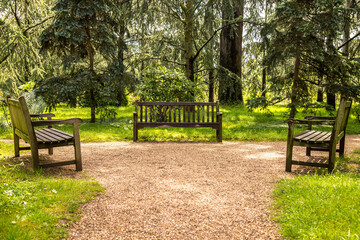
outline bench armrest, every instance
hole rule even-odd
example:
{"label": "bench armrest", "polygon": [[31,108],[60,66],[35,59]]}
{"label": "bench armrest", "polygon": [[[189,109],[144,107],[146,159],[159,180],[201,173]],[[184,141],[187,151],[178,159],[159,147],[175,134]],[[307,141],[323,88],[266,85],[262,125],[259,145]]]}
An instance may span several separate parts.
{"label": "bench armrest", "polygon": [[44,113],[40,114],[30,114],[30,117],[51,117],[49,118],[56,116],[54,114],[50,113]]}
{"label": "bench armrest", "polygon": [[321,120],[323,121],[318,120],[314,121],[310,120],[306,120],[290,118],[288,119],[287,119],[283,122],[290,124],[288,125],[298,124],[302,124],[319,125],[334,125],[335,121],[333,120]]}
{"label": "bench armrest", "polygon": [[69,118],[71,119],[57,120],[42,120],[32,121],[32,125],[35,127],[36,126],[47,126],[52,125],[69,124],[79,123],[83,122],[83,120],[79,118]]}
{"label": "bench armrest", "polygon": [[305,119],[310,120],[318,119],[323,120],[334,120],[337,118],[335,117],[328,117],[316,116],[308,115],[310,116],[305,116]]}

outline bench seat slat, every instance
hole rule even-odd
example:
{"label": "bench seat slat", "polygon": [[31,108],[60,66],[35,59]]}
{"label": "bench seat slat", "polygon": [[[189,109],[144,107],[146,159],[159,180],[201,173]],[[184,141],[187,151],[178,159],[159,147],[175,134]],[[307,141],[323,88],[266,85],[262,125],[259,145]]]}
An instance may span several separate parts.
{"label": "bench seat slat", "polygon": [[295,142],[296,141],[310,143],[326,143],[330,142],[331,132],[314,131],[312,130],[310,131],[308,130],[298,134],[294,137]]}
{"label": "bench seat slat", "polygon": [[43,129],[39,129],[35,130],[35,134],[38,142],[44,143],[59,142],[73,141],[73,137],[72,135],[61,131],[56,129],[50,128],[45,128]]}

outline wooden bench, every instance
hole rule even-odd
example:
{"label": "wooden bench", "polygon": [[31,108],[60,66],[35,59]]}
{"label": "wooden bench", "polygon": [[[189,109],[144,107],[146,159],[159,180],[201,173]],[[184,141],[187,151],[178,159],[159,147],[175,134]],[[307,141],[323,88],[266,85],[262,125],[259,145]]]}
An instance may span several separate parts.
{"label": "wooden bench", "polygon": [[214,103],[208,102],[135,102],[135,111],[133,115],[133,140],[134,142],[138,140],[138,130],[147,127],[207,127],[216,129],[216,136],[218,141],[222,143],[222,114],[219,110],[219,102]]}
{"label": "wooden bench", "polygon": [[[345,133],[352,102],[342,97],[336,117],[327,117],[307,116],[305,120],[295,119],[291,118],[284,121],[289,124],[288,125],[287,151],[286,156],[286,171],[291,172],[292,165],[301,165],[327,168],[330,173],[334,168],[336,153],[338,151],[340,156],[344,155],[345,141]],[[302,146],[306,147],[306,155],[310,156],[312,151],[325,151],[329,152],[328,163],[323,163],[300,161],[296,161],[292,160],[293,146]],[[331,132],[313,130],[312,125],[328,125],[333,126]],[[307,124],[308,126],[307,130],[294,135],[294,124]],[[339,142],[339,148],[336,147]]]}
{"label": "wooden bench", "polygon": [[[80,142],[78,123],[82,122],[82,120],[78,118],[67,119],[63,120],[51,120],[55,115],[50,113],[30,115],[26,102],[24,97],[20,97],[18,100],[7,97],[7,101],[11,118],[13,130],[15,154],[15,157],[20,156],[20,150],[31,150],[32,162],[33,169],[43,168],[73,164],[75,164],[77,172],[82,170]],[[69,146],[70,145],[74,146],[75,154],[75,160],[70,161],[66,161],[44,164],[39,164],[39,156],[38,149],[49,149],[49,154],[53,154],[53,147]],[[53,125],[57,125],[60,124],[73,124],[73,134],[70,134],[51,127]],[[20,147],[19,142],[20,138],[30,145],[29,147]],[[46,116],[47,120],[33,120],[30,118],[45,118]],[[33,129],[40,126],[47,126],[47,128]]]}

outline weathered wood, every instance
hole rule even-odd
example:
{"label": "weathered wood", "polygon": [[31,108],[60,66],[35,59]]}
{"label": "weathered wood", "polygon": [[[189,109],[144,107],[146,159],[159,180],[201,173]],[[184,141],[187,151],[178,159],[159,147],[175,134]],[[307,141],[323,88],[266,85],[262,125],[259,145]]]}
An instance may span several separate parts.
{"label": "weathered wood", "polygon": [[[291,172],[291,166],[295,164],[298,165],[314,166],[319,167],[327,167],[329,172],[332,172],[335,164],[335,156],[337,151],[341,157],[344,153],[345,143],[345,135],[347,122],[351,107],[352,101],[342,97],[336,117],[328,117],[306,116],[307,120],[293,119],[288,119],[284,121],[289,125],[287,144],[286,165],[286,171]],[[312,151],[325,151],[329,152],[328,162],[326,164],[322,163],[315,163],[299,161],[293,161],[292,158],[293,146],[302,146],[306,147],[306,155],[310,156]],[[324,131],[318,131],[312,130],[312,125],[328,125],[333,126],[332,131],[328,132]],[[308,126],[306,131],[294,135],[294,124],[307,124]],[[337,150],[337,145],[340,141],[339,148]]]}
{"label": "weathered wood", "polygon": [[[138,130],[147,127],[209,127],[216,130],[217,141],[222,142],[222,114],[219,110],[219,103],[179,102],[135,102],[135,107],[133,129],[133,141],[138,141]],[[150,109],[150,121],[147,121],[147,109]],[[141,115],[142,107],[145,107],[145,115]],[[137,107],[140,106],[140,117],[138,114]],[[156,109],[154,111],[154,117],[152,117],[152,109]],[[212,121],[210,121],[210,116],[211,114]],[[216,121],[214,120],[216,115]]]}
{"label": "weathered wood", "polygon": [[[76,170],[81,172],[82,168],[81,161],[80,140],[78,124],[83,121],[78,118],[59,120],[54,120],[50,119],[55,115],[50,113],[42,114],[30,114],[24,97],[20,97],[18,100],[7,97],[7,101],[11,117],[14,137],[15,156],[19,156],[21,150],[31,150],[32,161],[32,165],[34,169],[45,167],[58,166],[73,164],[76,164]],[[50,155],[53,151],[53,147],[68,146],[73,145],[75,149],[75,161],[65,161],[48,164],[40,164],[38,150],[46,148],[49,150]],[[56,124],[73,124],[73,135],[51,127]],[[28,147],[19,147],[19,139],[21,138],[31,146]],[[47,120],[31,120],[31,117],[36,118],[42,118],[46,116]],[[40,126],[46,126],[48,128],[36,129],[34,128]]]}

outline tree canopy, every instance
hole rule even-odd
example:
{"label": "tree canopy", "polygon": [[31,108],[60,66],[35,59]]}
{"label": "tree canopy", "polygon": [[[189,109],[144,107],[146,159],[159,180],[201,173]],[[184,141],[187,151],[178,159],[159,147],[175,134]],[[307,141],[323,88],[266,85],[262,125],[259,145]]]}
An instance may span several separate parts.
{"label": "tree canopy", "polygon": [[281,102],[289,104],[291,117],[295,116],[297,108],[316,101],[334,106],[336,98],[342,94],[359,100],[360,33],[359,29],[359,2],[352,0],[311,1],[307,0],[258,0],[254,1],[216,0],[160,0],[156,1],[136,0],[38,0],[34,1],[18,0],[1,0],[0,5],[0,62],[1,72],[0,83],[2,95],[12,94],[18,95],[25,91],[33,91],[53,108],[58,102],[91,107],[91,122],[95,122],[96,108],[125,104],[136,99],[155,99],[154,95],[169,94],[182,84],[186,84],[186,100],[199,101],[214,101],[218,99],[224,103],[248,104],[249,108],[262,107]]}

